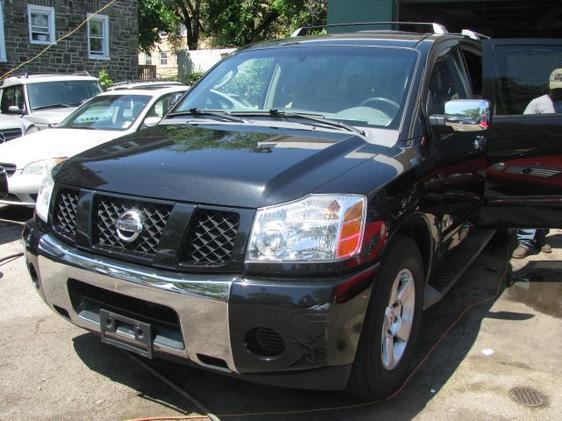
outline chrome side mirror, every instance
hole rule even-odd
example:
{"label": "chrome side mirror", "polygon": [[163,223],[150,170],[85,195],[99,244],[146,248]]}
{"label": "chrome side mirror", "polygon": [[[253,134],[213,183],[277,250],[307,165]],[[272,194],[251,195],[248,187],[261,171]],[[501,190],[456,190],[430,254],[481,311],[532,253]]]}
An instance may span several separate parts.
{"label": "chrome side mirror", "polygon": [[12,105],[8,107],[7,113],[10,114],[16,114],[21,115],[24,113],[23,109],[22,109],[15,105]]}
{"label": "chrome side mirror", "polygon": [[451,127],[456,132],[462,132],[485,131],[491,122],[491,105],[489,101],[482,99],[465,99],[461,100],[452,100],[445,103],[445,112],[444,121],[445,125]]}

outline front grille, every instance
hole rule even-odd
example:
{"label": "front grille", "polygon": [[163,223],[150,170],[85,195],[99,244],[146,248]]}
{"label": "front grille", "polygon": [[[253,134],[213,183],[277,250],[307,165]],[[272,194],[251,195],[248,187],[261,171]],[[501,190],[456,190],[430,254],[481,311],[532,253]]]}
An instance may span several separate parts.
{"label": "front grille", "polygon": [[55,204],[53,226],[56,232],[64,236],[73,240],[75,239],[76,227],[76,213],[78,202],[78,191],[72,190],[60,190],[57,200]]}
{"label": "front grille", "polygon": [[10,129],[0,130],[0,144],[16,138],[22,136],[23,134],[22,130],[17,128],[15,129]]}
{"label": "front grille", "polygon": [[234,242],[238,232],[240,219],[239,214],[231,212],[203,209],[196,212],[191,223],[186,239],[186,252],[183,259],[183,263],[199,265],[197,264],[209,264],[213,265],[224,264],[230,260],[234,245]]}
{"label": "front grille", "polygon": [[16,165],[11,163],[0,163],[0,167],[3,167],[5,170],[8,176],[10,176],[14,174],[16,170]]}
{"label": "front grille", "polygon": [[[138,254],[144,257],[152,257],[157,251],[163,230],[166,225],[172,209],[171,205],[102,196],[97,199],[94,212],[94,247],[106,250]],[[130,243],[121,240],[117,234],[116,221],[123,214],[133,209],[138,211],[143,221],[143,230],[137,239]]]}

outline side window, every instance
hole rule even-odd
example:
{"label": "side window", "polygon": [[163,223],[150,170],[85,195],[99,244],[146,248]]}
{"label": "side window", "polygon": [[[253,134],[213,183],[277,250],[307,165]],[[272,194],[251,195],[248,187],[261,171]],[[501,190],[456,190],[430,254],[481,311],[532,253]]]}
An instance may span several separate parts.
{"label": "side window", "polygon": [[481,55],[469,50],[463,50],[463,53],[465,60],[470,79],[473,96],[480,98],[482,94],[482,57]]}
{"label": "side window", "polygon": [[447,101],[455,99],[464,99],[469,98],[469,88],[467,85],[467,79],[459,52],[457,48],[452,48],[443,52],[438,58],[433,67],[429,85],[427,103],[427,111],[428,115],[442,115],[444,112],[444,106]]}
{"label": "side window", "polygon": [[496,115],[545,114],[562,113],[562,45],[558,44],[546,45],[515,45],[503,44],[495,46],[491,60],[493,76],[486,88],[486,96],[493,100]]}
{"label": "side window", "polygon": [[15,86],[7,87],[2,90],[1,102],[0,106],[2,114],[7,114],[11,112],[9,107],[18,107],[19,112],[23,112],[25,109],[24,97],[23,92],[23,85],[17,85]]}
{"label": "side window", "polygon": [[155,117],[162,118],[175,104],[182,96],[184,92],[179,92],[175,93],[172,93],[164,96],[155,102],[147,113],[145,118],[151,117]]}

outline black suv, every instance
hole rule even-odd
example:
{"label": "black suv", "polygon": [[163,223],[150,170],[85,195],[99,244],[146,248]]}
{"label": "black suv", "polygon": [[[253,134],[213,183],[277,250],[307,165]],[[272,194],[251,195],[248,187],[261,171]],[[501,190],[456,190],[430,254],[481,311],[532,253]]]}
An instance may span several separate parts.
{"label": "black suv", "polygon": [[361,398],[381,398],[393,392],[405,378],[417,338],[423,309],[439,301],[483,248],[498,227],[561,227],[562,216],[562,114],[521,115],[529,100],[544,94],[552,70],[562,66],[562,40],[476,40],[462,35],[384,31],[363,31],[304,37],[262,43],[241,49],[218,64],[184,96],[159,126],[121,138],[66,160],[45,182],[37,202],[37,217],[28,223],[24,232],[27,262],[33,283],[47,304],[70,322],[101,335],[101,340],[145,356],[173,358],[252,381],[292,387],[348,391]]}

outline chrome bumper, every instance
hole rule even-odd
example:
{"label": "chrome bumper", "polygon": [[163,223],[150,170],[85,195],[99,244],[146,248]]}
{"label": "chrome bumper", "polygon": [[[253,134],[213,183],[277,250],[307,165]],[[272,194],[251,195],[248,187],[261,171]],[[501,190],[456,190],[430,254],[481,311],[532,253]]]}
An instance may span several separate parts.
{"label": "chrome bumper", "polygon": [[228,299],[231,287],[238,277],[232,275],[214,276],[185,274],[159,270],[121,262],[105,257],[101,260],[97,256],[66,245],[50,234],[33,233],[26,229],[24,233],[27,263],[36,273],[35,284],[46,303],[52,308],[56,306],[67,311],[71,322],[76,325],[91,331],[100,332],[100,325],[78,314],[72,304],[68,288],[68,280],[72,279],[114,292],[171,308],[178,316],[185,349],[182,350],[154,343],[154,351],[183,359],[217,370],[222,368],[210,366],[200,360],[198,354],[223,360],[229,368],[221,370],[229,372],[236,372],[230,340]]}

